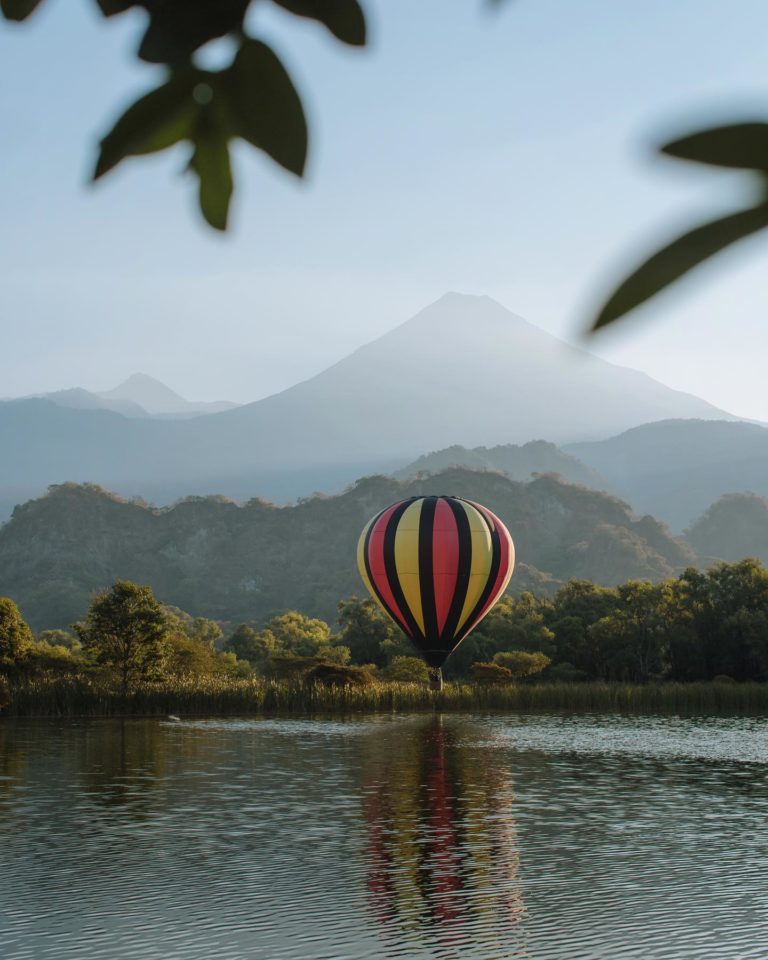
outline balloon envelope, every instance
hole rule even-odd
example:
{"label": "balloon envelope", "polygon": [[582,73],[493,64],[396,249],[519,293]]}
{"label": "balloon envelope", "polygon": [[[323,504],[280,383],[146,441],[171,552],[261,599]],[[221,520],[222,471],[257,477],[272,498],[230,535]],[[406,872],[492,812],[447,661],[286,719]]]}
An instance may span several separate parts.
{"label": "balloon envelope", "polygon": [[395,503],[372,518],[363,530],[358,545],[358,566],[362,579],[373,597],[410,638],[432,668],[441,666],[453,650],[487,614],[506,589],[514,567],[514,544],[504,524],[487,508],[462,498],[447,496],[423,496]]}

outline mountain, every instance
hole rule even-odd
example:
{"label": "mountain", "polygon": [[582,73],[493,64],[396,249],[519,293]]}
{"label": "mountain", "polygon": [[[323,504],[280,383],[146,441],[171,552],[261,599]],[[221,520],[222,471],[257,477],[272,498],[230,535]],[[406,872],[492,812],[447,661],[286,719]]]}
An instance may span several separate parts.
{"label": "mountain", "polygon": [[446,492],[479,500],[499,515],[508,526],[516,543],[519,566],[511,588],[550,590],[572,575],[611,585],[631,577],[664,578],[696,560],[691,549],[649,516],[635,522],[627,505],[607,495],[545,477],[523,485],[498,474],[452,469],[430,478],[402,483],[383,476],[367,477],[339,496],[312,498],[291,507],[278,507],[257,499],[240,506],[223,498],[188,498],[169,508],[157,509],[123,499],[94,486],[66,484],[52,488],[46,496],[17,507],[11,520],[0,529],[0,594],[12,597],[35,628],[66,626],[85,613],[91,594],[121,577],[151,585],[160,599],[197,615],[232,621],[261,620],[291,607],[333,621],[338,600],[363,590],[356,567],[356,543],[364,522],[390,502],[416,494]]}
{"label": "mountain", "polygon": [[507,444],[490,447],[477,447],[469,449],[458,444],[420,457],[393,475],[402,480],[425,474],[433,474],[454,466],[460,466],[475,470],[502,472],[513,480],[525,481],[537,474],[558,474],[566,481],[597,489],[607,489],[607,484],[598,472],[588,467],[575,457],[565,453],[553,444],[539,440],[520,445]]}
{"label": "mountain", "polygon": [[613,490],[630,501],[637,510],[658,516],[676,530],[683,530],[714,501],[728,493],[753,493],[768,497],[768,429],[755,423],[720,421],[671,420],[644,425],[602,442],[569,444],[564,448],[601,474]]}
{"label": "mountain", "polygon": [[235,408],[239,405],[228,401],[201,402],[187,400],[161,382],[145,374],[136,373],[111,390],[97,394],[104,402],[127,402],[138,406],[153,416],[179,417],[215,413]]}
{"label": "mountain", "polygon": [[701,555],[719,560],[734,561],[747,557],[756,557],[768,564],[768,499],[751,494],[729,494],[722,497],[694,522],[686,533],[686,539]]}
{"label": "mountain", "polygon": [[[427,450],[456,445],[523,443],[543,437],[554,442],[599,437],[660,417],[730,416],[695,397],[674,391],[640,373],[613,365],[564,343],[514,315],[489,298],[449,294],[398,327],[310,379],[263,400],[218,413],[186,419],[126,418],[107,411],[64,408],[42,398],[0,403],[0,501],[11,486],[39,494],[48,484],[68,481],[93,481],[127,494],[139,494],[163,503],[187,493],[221,493],[240,498],[258,493],[285,500],[320,489],[338,489],[363,473],[394,471]],[[132,400],[152,413],[168,395],[133,378],[110,399]]]}
{"label": "mountain", "polygon": [[106,398],[101,395],[79,388],[71,388],[40,395],[40,398],[48,399],[57,405],[74,409],[93,410],[107,410],[128,417],[134,417],[143,418],[149,415],[145,409],[135,402],[126,398]]}

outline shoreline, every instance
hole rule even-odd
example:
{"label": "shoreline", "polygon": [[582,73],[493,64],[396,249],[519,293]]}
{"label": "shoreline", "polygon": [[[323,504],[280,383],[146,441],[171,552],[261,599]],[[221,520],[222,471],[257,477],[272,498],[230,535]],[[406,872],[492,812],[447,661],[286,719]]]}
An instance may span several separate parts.
{"label": "shoreline", "polygon": [[117,689],[91,679],[62,677],[27,679],[11,688],[10,702],[0,712],[0,719],[111,718],[137,718],[255,716],[271,715],[294,716],[400,713],[537,712],[672,714],[720,715],[727,714],[768,715],[768,683],[651,683],[642,685],[614,682],[488,685],[448,682],[441,693],[432,693],[424,684],[375,681],[371,686],[330,687],[261,679],[186,678],[170,682],[138,685],[125,699]]}

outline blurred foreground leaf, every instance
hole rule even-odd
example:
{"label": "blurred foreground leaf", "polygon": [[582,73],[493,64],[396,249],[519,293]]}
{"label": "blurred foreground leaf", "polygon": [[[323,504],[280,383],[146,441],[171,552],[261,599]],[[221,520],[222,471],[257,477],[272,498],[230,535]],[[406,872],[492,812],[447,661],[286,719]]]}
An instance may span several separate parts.
{"label": "blurred foreground leaf", "polygon": [[171,76],[167,82],[139,99],[119,118],[112,129],[101,141],[99,154],[93,179],[98,179],[127,157],[151,153],[165,149],[190,136],[194,109],[193,91],[195,86],[196,71],[191,70]]}
{"label": "blurred foreground leaf", "polygon": [[678,238],[652,256],[620,284],[601,309],[592,327],[593,331],[609,325],[675,282],[696,267],[728,246],[768,226],[768,201],[698,227]]}
{"label": "blurred foreground leaf", "polygon": [[274,0],[277,4],[296,15],[317,20],[323,24],[340,40],[348,44],[362,46],[366,41],[366,26],[363,12],[357,0]]}
{"label": "blurred foreground leaf", "polygon": [[695,132],[664,145],[659,152],[671,157],[721,167],[750,171],[757,175],[761,190],[761,202],[752,207],[739,211],[693,229],[654,254],[624,280],[608,298],[592,323],[590,330],[594,331],[613,323],[672,284],[717,253],[736,242],[768,227],[768,123],[757,121],[722,126]]}
{"label": "blurred foreground leaf", "polygon": [[701,131],[674,141],[661,148],[661,152],[669,156],[711,165],[750,170],[768,171],[768,123],[760,122],[753,122],[726,126]]}
{"label": "blurred foreground leaf", "polygon": [[33,13],[43,0],[0,0],[0,10],[6,19],[19,22],[24,20]]}
{"label": "blurred foreground leaf", "polygon": [[306,160],[308,141],[306,120],[300,98],[289,76],[273,51],[259,40],[248,40],[243,43],[230,69],[223,75],[234,133],[265,152],[275,161],[296,175],[302,176]]}
{"label": "blurred foreground leaf", "polygon": [[199,177],[199,200],[201,212],[210,226],[222,231],[226,230],[230,201],[233,191],[233,185],[228,142],[222,131],[211,130],[200,133],[196,138],[195,147],[189,166]]}

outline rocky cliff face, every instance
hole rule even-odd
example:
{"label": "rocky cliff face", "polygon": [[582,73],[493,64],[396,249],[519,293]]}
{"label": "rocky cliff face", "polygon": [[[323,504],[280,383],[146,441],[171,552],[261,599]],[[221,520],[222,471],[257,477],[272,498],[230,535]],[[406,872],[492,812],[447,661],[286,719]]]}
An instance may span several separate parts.
{"label": "rocky cliff face", "polygon": [[159,599],[193,613],[223,620],[261,620],[290,607],[333,621],[338,600],[363,590],[356,570],[355,553],[358,534],[371,515],[395,500],[421,493],[445,493],[466,496],[484,503],[506,522],[516,543],[520,568],[512,583],[512,590],[538,588],[545,592],[570,576],[587,577],[606,585],[632,578],[662,579],[696,560],[692,549],[651,518],[633,520],[628,506],[610,496],[544,476],[524,485],[499,474],[452,469],[428,478],[403,483],[381,476],[364,478],[338,497],[313,497],[290,507],[280,507],[255,499],[241,506],[222,497],[189,498],[162,510],[122,499],[92,485],[63,484],[52,488],[46,496],[17,507],[11,520],[0,529],[0,594],[14,598],[35,629],[66,626],[85,613],[91,595],[120,577],[151,585]]}

